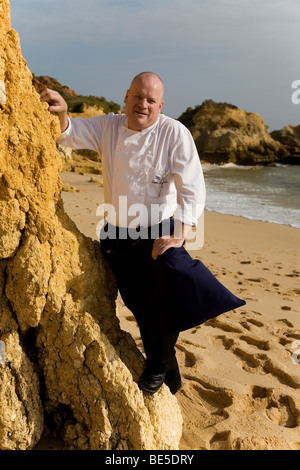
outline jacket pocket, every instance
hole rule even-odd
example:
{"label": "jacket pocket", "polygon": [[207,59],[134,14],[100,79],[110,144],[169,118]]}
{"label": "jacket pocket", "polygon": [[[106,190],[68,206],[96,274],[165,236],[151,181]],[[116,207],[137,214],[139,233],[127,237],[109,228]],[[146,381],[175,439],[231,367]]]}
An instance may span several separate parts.
{"label": "jacket pocket", "polygon": [[167,171],[159,170],[154,168],[149,171],[148,179],[147,192],[149,196],[149,197],[156,198],[162,197],[165,194],[166,190],[167,185],[168,187],[169,177],[169,171],[165,172]]}

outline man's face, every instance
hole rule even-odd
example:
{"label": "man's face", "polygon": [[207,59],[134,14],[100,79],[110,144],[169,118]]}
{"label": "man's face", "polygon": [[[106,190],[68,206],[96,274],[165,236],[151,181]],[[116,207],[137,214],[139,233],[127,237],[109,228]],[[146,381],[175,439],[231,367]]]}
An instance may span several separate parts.
{"label": "man's face", "polygon": [[124,101],[125,105],[125,113],[127,117],[129,129],[140,131],[153,125],[156,121],[164,104],[163,99],[163,85],[155,76],[145,75],[133,81],[129,90],[128,90]]}

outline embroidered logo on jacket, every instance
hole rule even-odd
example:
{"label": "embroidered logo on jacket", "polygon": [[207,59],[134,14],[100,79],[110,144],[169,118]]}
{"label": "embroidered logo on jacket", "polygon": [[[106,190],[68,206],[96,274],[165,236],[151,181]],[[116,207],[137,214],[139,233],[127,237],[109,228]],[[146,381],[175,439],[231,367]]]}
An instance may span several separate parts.
{"label": "embroidered logo on jacket", "polygon": [[155,175],[152,181],[152,183],[157,184],[162,184],[167,183],[167,180],[164,178],[166,178],[166,174],[162,175],[164,176]]}

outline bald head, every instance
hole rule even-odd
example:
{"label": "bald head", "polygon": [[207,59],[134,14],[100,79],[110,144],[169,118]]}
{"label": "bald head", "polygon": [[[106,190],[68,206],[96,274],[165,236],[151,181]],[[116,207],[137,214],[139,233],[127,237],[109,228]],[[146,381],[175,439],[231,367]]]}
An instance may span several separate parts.
{"label": "bald head", "polygon": [[152,72],[142,72],[134,77],[132,81],[129,89],[126,94],[125,101],[125,110],[128,120],[128,127],[133,130],[140,131],[153,125],[157,120],[164,103],[163,99],[164,91],[164,86],[160,77],[156,74]]}
{"label": "bald head", "polygon": [[148,80],[152,82],[154,87],[160,89],[161,95],[161,99],[163,99],[164,93],[164,84],[162,80],[158,75],[153,72],[145,71],[147,72],[142,72],[135,76],[132,81],[130,87],[131,88],[135,83],[140,81],[144,79]]}

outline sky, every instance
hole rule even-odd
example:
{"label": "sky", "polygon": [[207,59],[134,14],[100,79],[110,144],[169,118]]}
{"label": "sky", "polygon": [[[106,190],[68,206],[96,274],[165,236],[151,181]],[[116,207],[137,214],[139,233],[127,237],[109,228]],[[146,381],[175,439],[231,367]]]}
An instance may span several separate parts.
{"label": "sky", "polygon": [[55,78],[63,85],[67,85],[79,94],[101,96],[122,106],[125,94],[133,77],[141,71],[153,71],[163,79],[165,86],[165,104],[161,112],[176,119],[189,107],[195,107],[208,98],[218,102],[228,102],[250,112],[258,113],[269,127],[269,131],[291,124],[300,125],[300,104],[292,103],[293,82],[300,79],[300,0],[15,0],[10,0],[12,27],[19,33],[22,53],[31,72],[37,75],[47,75]]}

